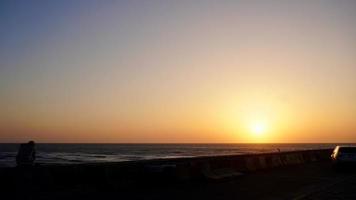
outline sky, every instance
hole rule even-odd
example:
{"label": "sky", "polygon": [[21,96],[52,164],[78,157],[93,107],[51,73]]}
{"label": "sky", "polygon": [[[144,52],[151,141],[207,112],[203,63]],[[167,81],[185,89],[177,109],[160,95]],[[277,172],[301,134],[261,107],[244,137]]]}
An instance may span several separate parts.
{"label": "sky", "polygon": [[62,143],[235,143],[255,142],[288,143],[356,142],[356,1],[306,0],[202,1],[168,0],[154,1],[28,0],[5,0],[0,2],[0,142],[21,142],[32,140],[39,142]]}

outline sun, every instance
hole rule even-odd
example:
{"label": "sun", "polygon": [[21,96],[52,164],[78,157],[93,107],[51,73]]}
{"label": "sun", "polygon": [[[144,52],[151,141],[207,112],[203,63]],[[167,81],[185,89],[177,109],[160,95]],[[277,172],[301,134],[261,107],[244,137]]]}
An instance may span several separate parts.
{"label": "sun", "polygon": [[266,123],[262,122],[255,122],[250,125],[250,129],[251,133],[255,135],[256,136],[261,136],[265,134],[267,130],[267,126]]}

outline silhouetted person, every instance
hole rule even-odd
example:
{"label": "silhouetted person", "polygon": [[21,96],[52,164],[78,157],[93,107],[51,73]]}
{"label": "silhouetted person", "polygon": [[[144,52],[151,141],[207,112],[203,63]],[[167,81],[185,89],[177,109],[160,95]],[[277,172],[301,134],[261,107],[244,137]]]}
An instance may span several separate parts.
{"label": "silhouetted person", "polygon": [[16,159],[17,166],[33,166],[36,158],[35,144],[34,141],[30,141],[30,142],[22,144],[20,146]]}

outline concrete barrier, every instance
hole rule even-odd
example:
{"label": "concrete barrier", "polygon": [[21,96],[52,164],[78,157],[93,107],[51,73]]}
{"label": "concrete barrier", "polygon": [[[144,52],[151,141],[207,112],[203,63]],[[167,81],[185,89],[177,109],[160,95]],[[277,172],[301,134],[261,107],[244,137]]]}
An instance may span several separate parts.
{"label": "concrete barrier", "polygon": [[268,163],[267,161],[269,168],[279,167],[282,166],[282,162],[280,156],[278,155],[270,155],[268,158]]}
{"label": "concrete barrier", "polygon": [[[36,180],[40,180],[45,183],[68,184],[104,183],[109,184],[127,184],[134,181],[148,181],[177,180],[182,181],[186,180],[197,179],[208,176],[217,178],[232,175],[237,175],[237,172],[246,173],[274,168],[301,164],[311,162],[323,161],[329,159],[332,150],[329,149],[325,150],[311,150],[305,151],[283,152],[256,154],[202,157],[190,158],[168,159],[163,159],[143,161],[136,161],[116,163],[77,164],[75,165],[40,165],[30,169],[26,169],[26,173],[32,173]],[[21,174],[23,169],[15,168],[10,169],[0,169],[0,178],[7,178],[16,176],[17,174]],[[5,175],[4,171],[11,171]]]}
{"label": "concrete barrier", "polygon": [[328,159],[332,150],[328,149],[326,150],[310,150],[306,151],[284,152],[269,153],[259,154],[241,155],[233,156],[222,156],[199,158],[194,158],[186,160],[182,163],[190,163],[181,166],[177,172],[177,176],[182,179],[186,179],[197,178],[209,172],[220,170],[225,169],[230,169],[235,171],[247,173],[256,171],[269,169],[279,167],[302,164],[310,162],[322,161]]}
{"label": "concrete barrier", "polygon": [[245,162],[246,170],[249,171],[256,171],[259,167],[259,161],[257,157],[247,157],[245,158]]}

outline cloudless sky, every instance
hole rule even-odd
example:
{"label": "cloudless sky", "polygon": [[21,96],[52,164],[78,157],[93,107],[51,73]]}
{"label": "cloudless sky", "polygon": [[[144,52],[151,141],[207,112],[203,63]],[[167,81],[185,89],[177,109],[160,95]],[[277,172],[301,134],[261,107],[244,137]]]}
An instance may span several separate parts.
{"label": "cloudless sky", "polygon": [[[356,142],[356,1],[265,0],[247,1],[104,1],[6,0],[0,2],[0,142],[23,142],[31,139],[40,142],[210,142]],[[264,130],[263,135],[253,135],[253,128],[262,125]]]}

